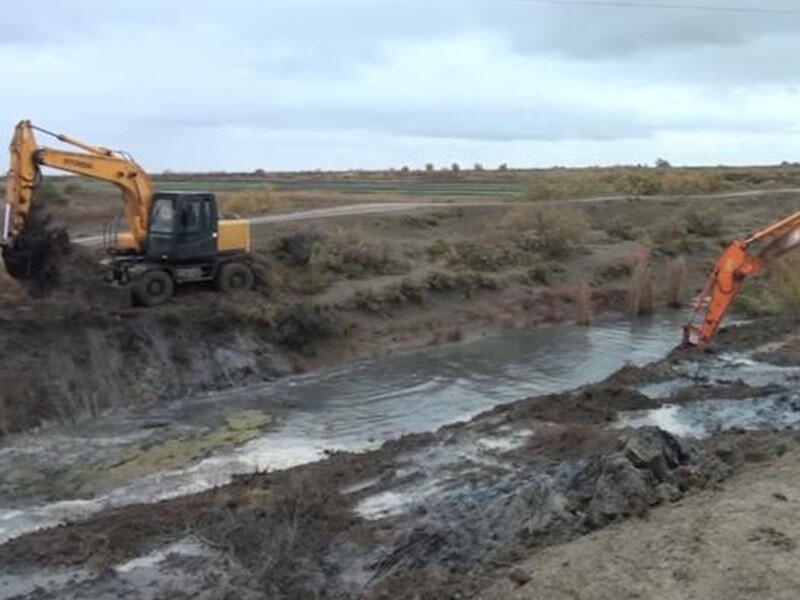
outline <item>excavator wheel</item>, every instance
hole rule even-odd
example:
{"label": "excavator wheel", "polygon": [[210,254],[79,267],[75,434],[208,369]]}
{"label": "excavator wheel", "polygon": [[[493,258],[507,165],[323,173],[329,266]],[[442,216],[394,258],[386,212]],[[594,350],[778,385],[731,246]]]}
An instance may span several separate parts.
{"label": "excavator wheel", "polygon": [[134,301],[145,306],[153,306],[165,303],[173,296],[174,284],[172,278],[166,271],[159,269],[154,269],[145,272],[134,282],[132,290]]}
{"label": "excavator wheel", "polygon": [[217,278],[217,284],[220,290],[229,293],[244,290],[249,290],[253,287],[254,281],[254,275],[252,270],[247,266],[241,263],[236,262],[232,262],[221,265]]}

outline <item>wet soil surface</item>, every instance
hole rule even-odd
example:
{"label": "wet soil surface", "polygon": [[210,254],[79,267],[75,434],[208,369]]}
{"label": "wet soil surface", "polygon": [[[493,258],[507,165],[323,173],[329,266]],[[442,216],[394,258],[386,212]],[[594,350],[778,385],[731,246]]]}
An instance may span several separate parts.
{"label": "wet soil surface", "polygon": [[661,361],[645,367],[626,367],[599,383],[565,393],[532,397],[489,410],[467,422],[446,426],[430,433],[407,435],[366,453],[334,452],[324,460],[286,470],[240,476],[227,486],[154,504],[142,504],[105,511],[88,519],[18,537],[0,547],[0,594],[25,598],[366,598],[468,598],[499,578],[524,586],[530,577],[516,567],[524,558],[628,518],[645,516],[655,506],[674,503],[703,489],[709,492],[746,467],[792,453],[799,443],[794,426],[800,419],[800,398],[796,389],[797,368],[765,361],[770,352],[788,353],[781,341],[790,340],[796,326],[786,321],[759,321],[722,332],[714,355],[677,350]]}

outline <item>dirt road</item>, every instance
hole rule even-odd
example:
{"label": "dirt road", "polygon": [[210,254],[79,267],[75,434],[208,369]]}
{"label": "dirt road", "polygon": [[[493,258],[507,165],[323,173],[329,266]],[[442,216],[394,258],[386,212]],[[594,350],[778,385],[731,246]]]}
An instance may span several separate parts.
{"label": "dirt road", "polygon": [[[284,213],[259,215],[249,219],[252,224],[256,225],[331,218],[369,215],[374,214],[387,214],[433,208],[454,207],[482,207],[527,204],[529,203],[521,201],[485,200],[446,202],[422,201],[365,203],[350,204]],[[774,190],[752,190],[693,196],[690,198],[715,199],[737,199],[755,197],[766,194],[800,194],[800,188],[785,188]],[[585,204],[628,200],[630,196],[624,195],[614,195],[612,196],[595,196],[562,200],[544,201],[536,203],[543,206],[555,204]],[[102,245],[105,236],[96,235],[74,238],[73,242],[92,247]],[[688,196],[677,196],[662,195],[646,197],[648,202],[664,202],[685,200]]]}

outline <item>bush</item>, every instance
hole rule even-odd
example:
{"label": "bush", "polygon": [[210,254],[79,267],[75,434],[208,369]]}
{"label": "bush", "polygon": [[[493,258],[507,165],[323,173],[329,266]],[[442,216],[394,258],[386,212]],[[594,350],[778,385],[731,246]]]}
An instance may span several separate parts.
{"label": "bush", "polygon": [[497,282],[494,278],[480,274],[471,272],[461,272],[451,273],[439,271],[433,271],[428,274],[425,281],[428,288],[431,292],[444,293],[458,291],[467,297],[471,296],[473,292],[479,289],[490,290],[495,290],[499,287]]}
{"label": "bush", "polygon": [[80,183],[74,182],[69,182],[64,186],[63,190],[64,194],[69,195],[73,195],[86,192],[86,189]]}
{"label": "bush", "polygon": [[766,304],[772,307],[772,311],[788,315],[795,319],[800,318],[800,261],[796,258],[785,258],[779,261],[771,273],[765,285]]}
{"label": "bush", "polygon": [[673,215],[659,221],[654,227],[652,231],[652,235],[653,239],[661,250],[668,254],[673,255],[689,249],[688,242],[688,233],[685,220]]}
{"label": "bush", "polygon": [[721,212],[709,210],[708,209],[701,212],[694,209],[689,209],[686,213],[684,217],[686,224],[686,229],[688,233],[703,237],[716,237],[722,234],[723,228],[723,220]]}
{"label": "bush", "polygon": [[469,241],[458,241],[451,246],[447,261],[448,265],[464,265],[479,271],[494,271],[517,261],[518,257],[511,246],[501,243],[481,243]]}
{"label": "bush", "polygon": [[638,170],[626,173],[622,179],[620,189],[624,192],[633,196],[641,196],[654,195],[659,193],[663,190],[661,180],[657,175],[645,172],[639,172]]}
{"label": "bush", "polygon": [[579,325],[589,325],[591,320],[591,289],[588,283],[583,281],[576,286],[575,295],[575,305],[576,323]]}
{"label": "bush", "polygon": [[606,232],[611,238],[626,241],[636,240],[637,236],[632,223],[623,217],[619,216],[613,219],[606,229]]}
{"label": "bush", "polygon": [[241,190],[227,193],[223,195],[221,204],[223,212],[241,215],[248,215],[256,213],[266,212],[272,210],[281,203],[281,199],[270,185],[266,184],[260,187]]}
{"label": "bush", "polygon": [[39,206],[44,207],[51,205],[64,205],[68,203],[69,199],[62,195],[54,184],[49,181],[43,181],[35,188],[33,202]]}
{"label": "bush", "polygon": [[536,284],[545,285],[549,285],[549,271],[546,265],[542,264],[537,264],[528,268],[525,275],[528,282]]}
{"label": "bush", "polygon": [[324,307],[304,303],[302,304],[294,304],[280,308],[273,318],[273,328],[276,342],[293,350],[305,350],[316,342],[331,338],[340,333],[338,321],[332,312]]}
{"label": "bush", "polygon": [[629,304],[631,315],[635,317],[652,314],[653,310],[653,284],[649,266],[646,260],[640,260],[634,268],[629,289]]}
{"label": "bush", "polygon": [[680,308],[682,304],[681,296],[684,285],[686,272],[686,264],[683,258],[677,258],[669,262],[667,269],[666,286],[667,306],[674,308]]}
{"label": "bush", "polygon": [[309,265],[323,271],[328,271],[354,279],[372,275],[398,274],[407,270],[408,266],[396,258],[388,245],[368,238],[363,231],[357,228],[340,229],[315,243]]}
{"label": "bush", "polygon": [[319,241],[319,236],[309,233],[298,232],[290,235],[281,237],[277,242],[275,246],[275,251],[279,260],[284,263],[296,266],[306,266],[310,262],[315,244]]}

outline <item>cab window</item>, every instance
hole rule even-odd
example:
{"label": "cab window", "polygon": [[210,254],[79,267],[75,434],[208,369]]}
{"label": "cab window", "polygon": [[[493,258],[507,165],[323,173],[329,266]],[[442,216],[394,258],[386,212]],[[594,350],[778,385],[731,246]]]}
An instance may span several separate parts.
{"label": "cab window", "polygon": [[154,201],[151,213],[150,231],[161,233],[172,233],[174,226],[174,204],[172,199],[168,198],[162,198]]}
{"label": "cab window", "polygon": [[181,228],[184,233],[196,233],[200,231],[202,220],[201,213],[202,203],[197,200],[189,200],[183,204],[181,211]]}

